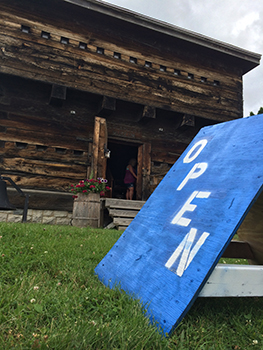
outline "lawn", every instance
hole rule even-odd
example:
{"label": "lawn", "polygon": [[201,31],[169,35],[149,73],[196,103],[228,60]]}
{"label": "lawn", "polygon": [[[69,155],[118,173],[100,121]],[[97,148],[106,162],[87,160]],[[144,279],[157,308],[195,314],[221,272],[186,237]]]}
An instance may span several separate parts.
{"label": "lawn", "polygon": [[145,315],[145,311],[140,303],[119,290],[110,290],[103,285],[94,274],[95,267],[120,236],[120,232],[115,230],[95,229],[33,224],[12,224],[0,223],[0,257],[1,261],[0,278],[0,349],[52,349],[56,350],[77,349],[198,349],[238,349],[242,350],[253,349],[263,349],[263,298],[198,298],[186,316],[171,337],[163,338],[158,330],[158,325],[150,325]]}

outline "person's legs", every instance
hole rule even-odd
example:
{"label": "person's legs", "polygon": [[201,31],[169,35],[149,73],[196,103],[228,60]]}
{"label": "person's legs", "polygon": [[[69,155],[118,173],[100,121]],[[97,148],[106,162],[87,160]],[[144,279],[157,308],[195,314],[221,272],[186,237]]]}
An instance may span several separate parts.
{"label": "person's legs", "polygon": [[130,187],[129,190],[129,200],[132,200],[133,198],[134,191],[134,187]]}
{"label": "person's legs", "polygon": [[134,190],[134,186],[131,182],[131,184],[127,184],[126,199],[128,200],[132,200],[133,198]]}

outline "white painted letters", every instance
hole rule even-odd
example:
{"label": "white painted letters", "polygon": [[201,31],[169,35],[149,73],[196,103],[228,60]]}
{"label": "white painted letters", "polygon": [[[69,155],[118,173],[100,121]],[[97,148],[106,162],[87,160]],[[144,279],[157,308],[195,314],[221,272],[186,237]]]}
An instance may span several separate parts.
{"label": "white painted letters", "polygon": [[[194,144],[194,145],[187,154],[184,158],[183,162],[186,163],[190,163],[197,158],[198,154],[199,155],[206,145],[208,141],[205,139],[203,139]],[[193,152],[199,145],[200,147],[192,157],[191,156]]]}
{"label": "white painted letters", "polygon": [[[181,277],[196,255],[210,234],[207,232],[203,232],[193,247],[193,245],[196,239],[197,232],[197,228],[190,228],[190,230],[182,240],[166,263],[165,267],[175,272],[179,277]],[[196,199],[206,199],[210,197],[211,192],[207,191],[199,191],[197,190],[192,193],[183,206],[170,222],[174,224],[186,227],[191,223],[192,219],[182,216],[187,212],[193,212],[197,208],[197,204],[191,203]],[[201,162],[195,164],[178,187],[176,191],[181,191],[188,182],[201,176],[206,170],[209,164],[205,162]],[[183,160],[184,163],[190,163],[197,158],[207,144],[208,140],[204,139],[194,144]],[[181,254],[181,258],[176,268],[175,264]]]}
{"label": "white painted letters", "polygon": [[211,192],[198,191],[194,191],[185,203],[181,209],[173,219],[171,222],[173,224],[177,224],[185,227],[189,225],[191,221],[192,220],[184,217],[183,218],[183,214],[187,211],[193,212],[197,206],[196,204],[191,204],[191,203],[194,199],[195,198],[207,198],[210,196]]}
{"label": "white painted letters", "polygon": [[[207,168],[208,164],[203,162],[204,163],[196,163],[185,178],[184,179],[180,185],[178,186],[177,190],[179,191],[185,186],[189,179],[195,179],[202,175],[205,171]],[[198,170],[200,171],[195,171]]]}
{"label": "white painted letters", "polygon": [[191,249],[192,246],[196,236],[197,230],[198,229],[192,228],[191,228],[189,232],[184,238],[183,240],[168,260],[165,265],[166,268],[171,269],[182,252],[181,258],[178,265],[176,270],[176,274],[180,277],[182,276],[184,272],[190,264],[201,247],[205,242],[210,233],[204,232],[203,233],[197,242],[194,246],[192,250]]}

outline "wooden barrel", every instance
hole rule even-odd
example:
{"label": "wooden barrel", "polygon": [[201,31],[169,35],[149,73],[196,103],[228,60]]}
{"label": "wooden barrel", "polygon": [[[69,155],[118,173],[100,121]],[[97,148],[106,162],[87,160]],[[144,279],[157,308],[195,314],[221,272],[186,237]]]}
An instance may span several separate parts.
{"label": "wooden barrel", "polygon": [[101,226],[100,209],[100,193],[89,193],[88,195],[78,194],[78,197],[74,199],[73,208],[73,215],[72,226],[85,227],[89,226],[90,227],[97,228]]}

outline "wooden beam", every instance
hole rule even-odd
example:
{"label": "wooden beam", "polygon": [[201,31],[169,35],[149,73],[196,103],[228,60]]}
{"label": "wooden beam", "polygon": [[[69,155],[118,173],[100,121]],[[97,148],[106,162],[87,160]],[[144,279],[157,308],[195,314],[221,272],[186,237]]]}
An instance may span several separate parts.
{"label": "wooden beam", "polygon": [[253,265],[218,264],[215,268],[198,296],[201,297],[250,297],[263,296],[263,290],[262,286],[263,282],[263,266]]}
{"label": "wooden beam", "polygon": [[139,121],[146,121],[152,119],[156,119],[156,108],[155,108],[151,106],[144,106],[141,117],[140,117]]}
{"label": "wooden beam", "polygon": [[107,128],[106,119],[98,117],[95,117],[94,133],[93,140],[93,145],[92,168],[92,172],[93,178],[101,177],[104,178],[106,177],[106,170],[107,158],[105,158],[104,152],[104,148],[107,147]]}
{"label": "wooden beam", "polygon": [[250,246],[247,242],[239,241],[231,241],[230,243],[223,254],[222,257],[229,258],[251,259],[254,260],[255,258]]}
{"label": "wooden beam", "polygon": [[51,94],[49,102],[50,105],[57,106],[62,106],[64,101],[66,100],[66,97],[67,87],[65,86],[54,84],[52,86]]}
{"label": "wooden beam", "polygon": [[195,116],[190,115],[188,114],[184,114],[183,119],[181,123],[180,127],[184,126],[188,126],[195,127]]}
{"label": "wooden beam", "polygon": [[103,96],[101,103],[98,109],[98,116],[103,117],[104,117],[108,116],[112,114],[112,112],[116,110],[116,99],[111,97]]}

